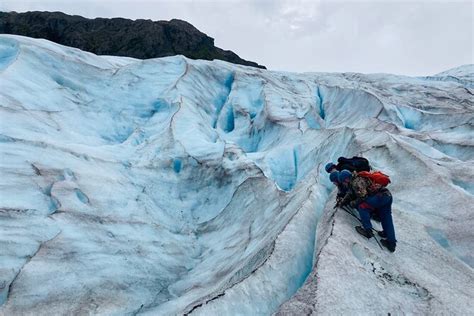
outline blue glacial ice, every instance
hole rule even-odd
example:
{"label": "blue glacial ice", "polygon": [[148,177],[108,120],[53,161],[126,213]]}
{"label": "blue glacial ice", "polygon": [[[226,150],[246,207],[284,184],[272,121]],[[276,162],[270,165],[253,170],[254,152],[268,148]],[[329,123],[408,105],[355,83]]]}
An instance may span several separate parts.
{"label": "blue glacial ice", "polygon": [[[297,74],[268,71],[216,61],[191,60],[178,56],[146,60],[95,55],[41,40],[17,36],[0,35],[0,148],[1,152],[0,173],[0,314],[143,314],[158,315],[191,314],[265,315],[288,311],[295,313],[303,305],[311,311],[342,312],[351,302],[333,268],[340,264],[338,257],[349,265],[344,274],[375,263],[378,271],[389,271],[381,254],[367,253],[349,229],[354,225],[333,210],[333,189],[322,166],[341,155],[363,154],[377,167],[391,175],[396,226],[400,228],[400,253],[389,272],[407,287],[385,285],[394,301],[381,303],[383,308],[369,307],[368,313],[415,310],[426,313],[451,309],[449,291],[435,290],[442,285],[451,290],[456,281],[460,290],[452,304],[465,305],[467,284],[472,278],[472,181],[474,170],[472,89],[463,83],[472,76],[469,66],[455,71],[464,81],[382,75],[305,73]],[[410,262],[420,252],[408,252],[410,237],[416,238],[435,255],[432,263],[440,274],[455,277],[432,280],[428,277],[426,257]],[[413,293],[425,300],[425,289],[437,298],[432,306],[412,299]],[[337,304],[321,294],[335,284]],[[363,274],[347,276],[362,284],[371,278]],[[380,286],[367,285],[368,297],[376,296]],[[439,236],[450,236],[447,248]],[[317,279],[322,289],[307,291],[314,288]]]}

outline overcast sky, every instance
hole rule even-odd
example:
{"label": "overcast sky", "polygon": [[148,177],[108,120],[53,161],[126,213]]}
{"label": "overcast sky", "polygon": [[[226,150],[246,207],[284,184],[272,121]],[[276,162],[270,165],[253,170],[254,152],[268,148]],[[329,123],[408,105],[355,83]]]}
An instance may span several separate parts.
{"label": "overcast sky", "polygon": [[90,18],[99,17],[122,17],[136,19],[168,20],[176,18],[188,21],[201,31],[214,38],[216,46],[234,51],[242,58],[258,62],[270,69],[300,72],[316,71],[373,73],[378,72],[412,75],[431,75],[464,64],[474,63],[474,1],[430,1],[426,0],[410,1],[395,1],[373,0],[369,1],[349,0],[345,1],[257,0],[253,1],[221,0],[172,1],[152,0],[125,1],[103,0],[88,1],[48,0],[29,1],[23,0],[0,0],[0,11],[60,11]]}

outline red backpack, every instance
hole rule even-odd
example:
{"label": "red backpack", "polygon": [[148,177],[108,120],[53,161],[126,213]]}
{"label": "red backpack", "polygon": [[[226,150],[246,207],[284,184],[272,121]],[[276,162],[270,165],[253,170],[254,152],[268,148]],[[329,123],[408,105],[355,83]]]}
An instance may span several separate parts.
{"label": "red backpack", "polygon": [[380,186],[385,187],[389,184],[391,183],[389,176],[379,171],[370,172],[364,171],[360,171],[362,172],[358,172],[358,175],[369,179],[375,184],[379,184]]}

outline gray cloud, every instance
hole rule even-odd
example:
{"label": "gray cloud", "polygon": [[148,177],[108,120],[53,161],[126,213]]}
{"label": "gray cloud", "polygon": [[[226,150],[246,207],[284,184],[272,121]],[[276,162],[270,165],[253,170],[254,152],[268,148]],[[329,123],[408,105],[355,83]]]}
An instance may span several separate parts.
{"label": "gray cloud", "polygon": [[29,10],[58,11],[90,17],[123,17],[137,19],[168,20],[172,18],[179,18],[188,21],[213,38],[217,46],[234,51],[242,57],[266,65],[269,69],[301,72],[312,71],[382,72],[412,75],[424,75],[433,74],[463,64],[474,63],[473,56],[473,2],[441,1],[349,1],[316,1],[294,0],[262,1],[118,1],[103,0],[74,2],[55,0],[34,1],[2,0],[0,10],[25,12]]}

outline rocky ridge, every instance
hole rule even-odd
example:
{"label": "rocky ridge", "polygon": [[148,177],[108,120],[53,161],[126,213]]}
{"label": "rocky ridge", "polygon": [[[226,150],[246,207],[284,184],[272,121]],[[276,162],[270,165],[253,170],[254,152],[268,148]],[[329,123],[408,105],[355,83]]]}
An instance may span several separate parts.
{"label": "rocky ridge", "polygon": [[99,55],[125,56],[134,58],[145,59],[178,55],[183,55],[192,59],[212,60],[217,59],[239,64],[261,68],[266,68],[254,62],[245,60],[231,51],[222,49],[214,46],[214,39],[201,32],[188,22],[176,19],[168,21],[156,21],[140,19],[134,20],[119,18],[101,18],[89,19],[75,15],[68,15],[61,12],[28,12],[24,13],[8,12],[0,12],[0,34],[11,34],[46,39],[62,45],[73,47]]}

